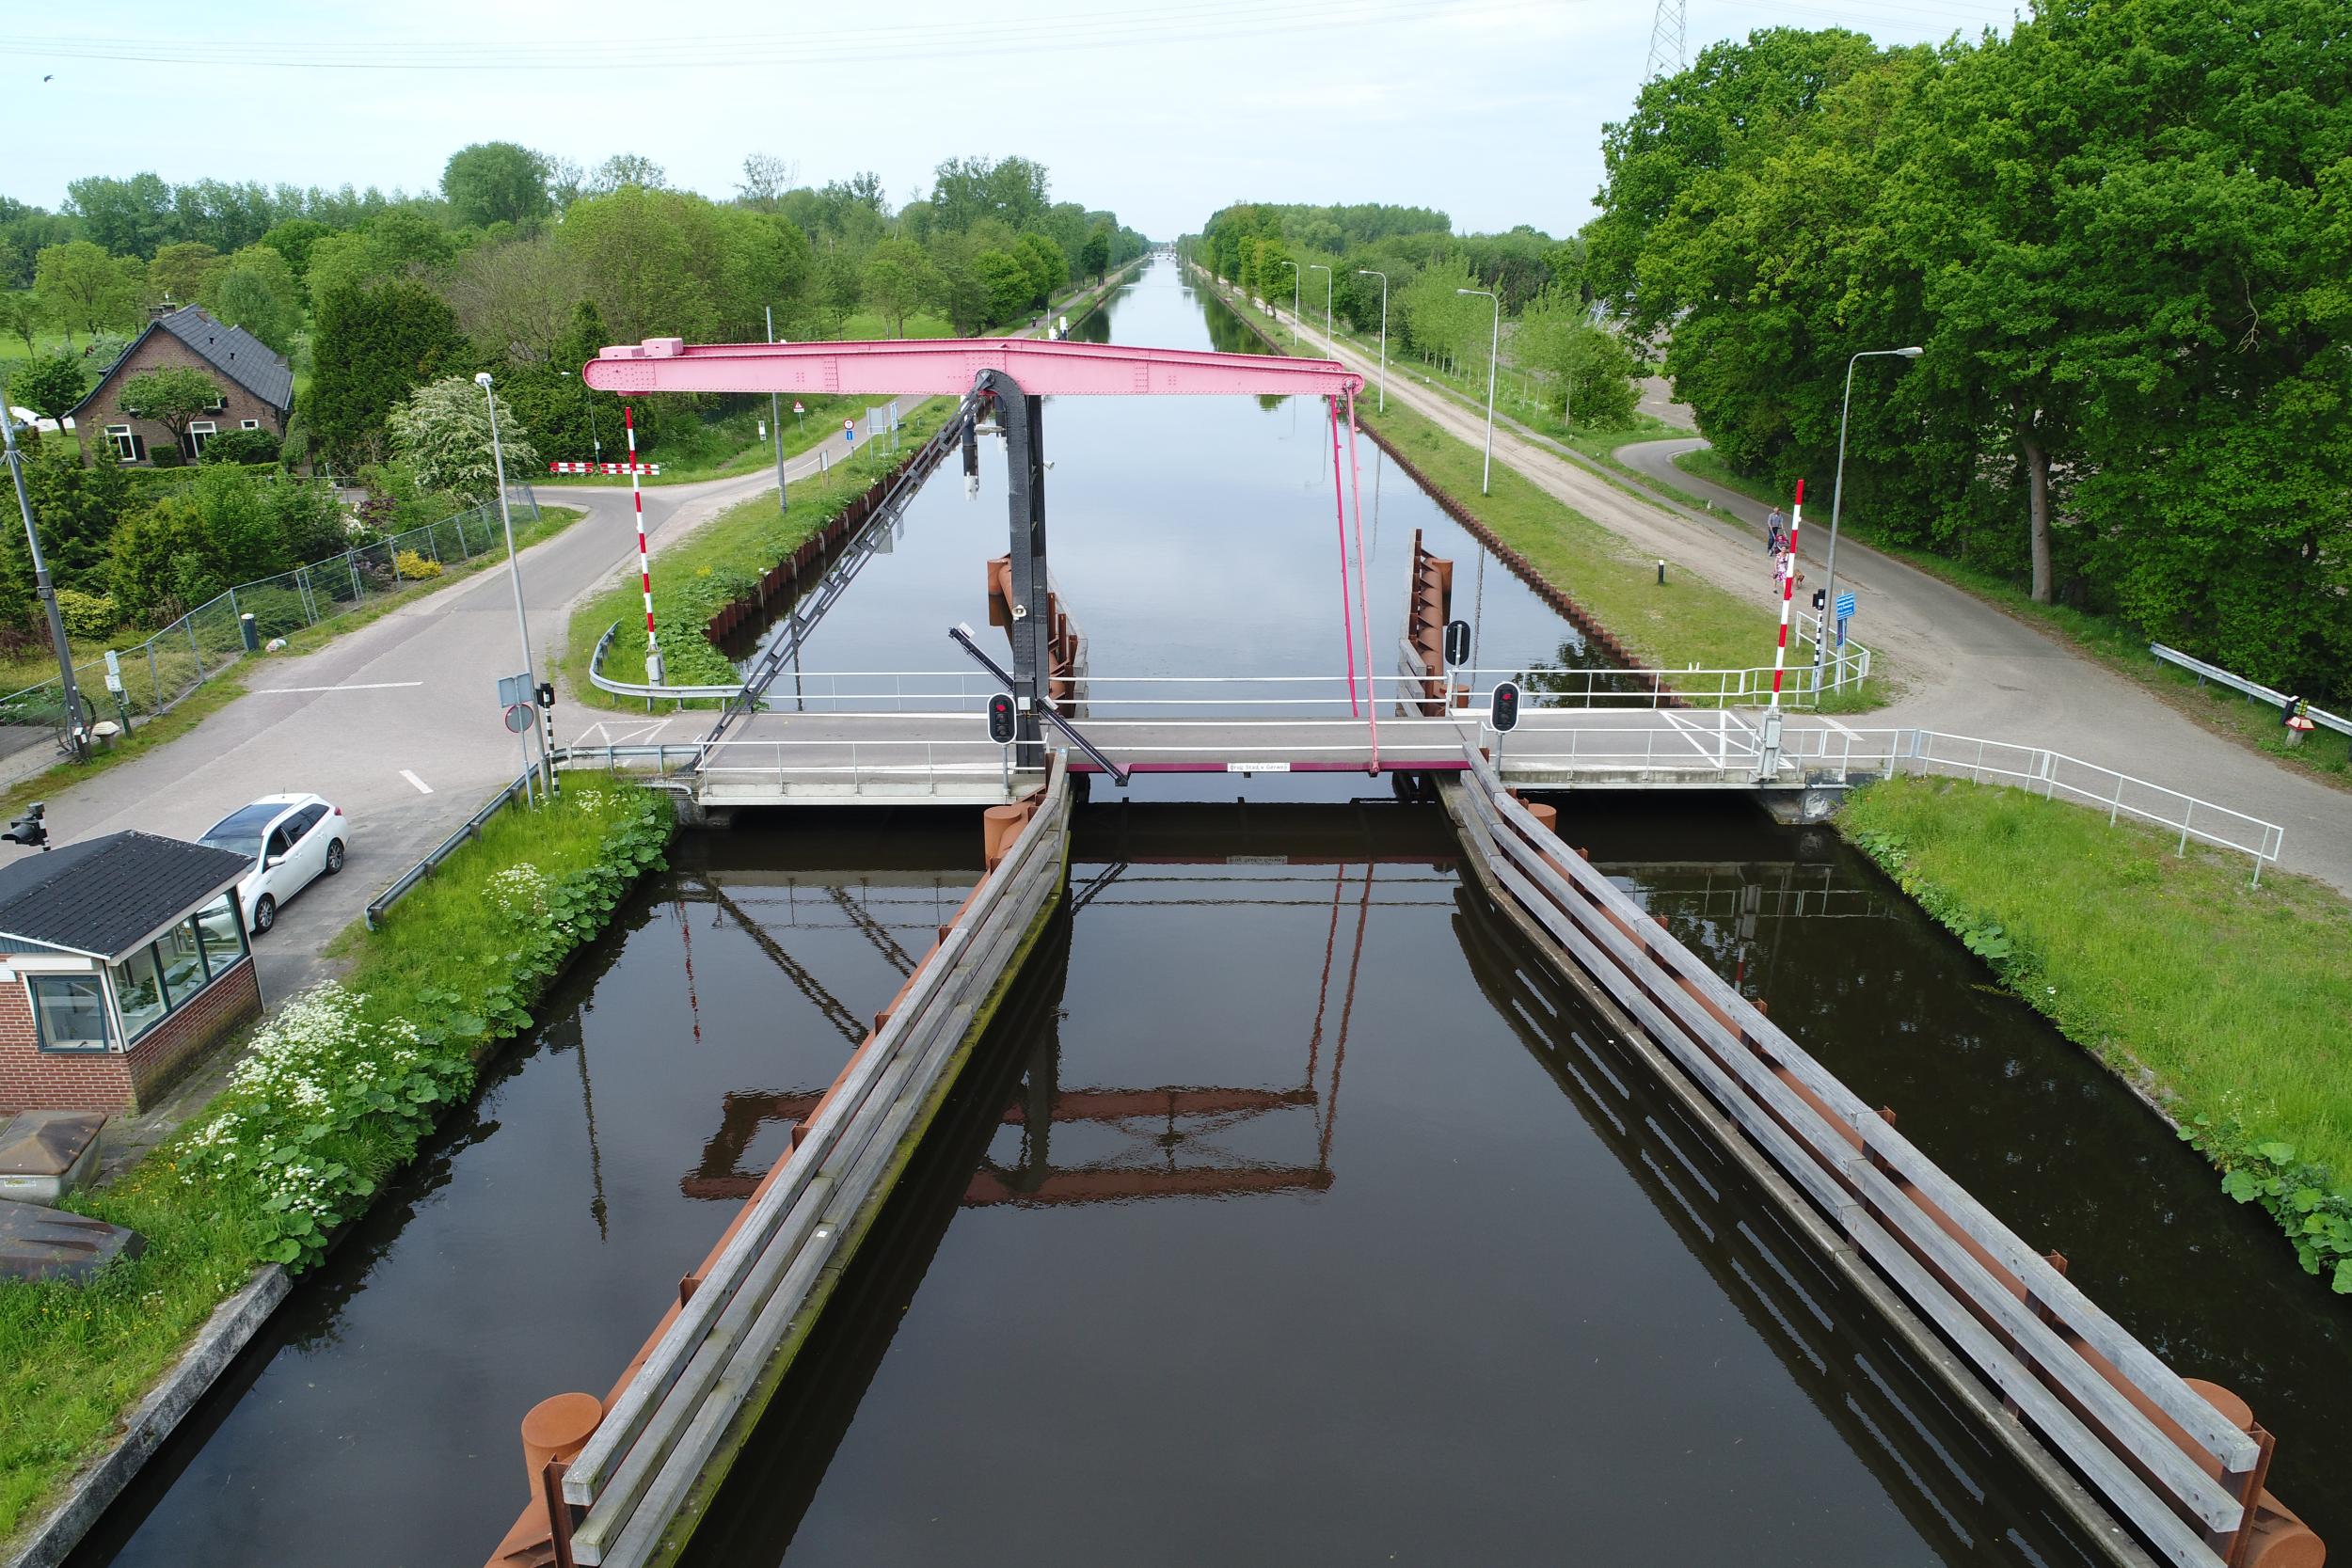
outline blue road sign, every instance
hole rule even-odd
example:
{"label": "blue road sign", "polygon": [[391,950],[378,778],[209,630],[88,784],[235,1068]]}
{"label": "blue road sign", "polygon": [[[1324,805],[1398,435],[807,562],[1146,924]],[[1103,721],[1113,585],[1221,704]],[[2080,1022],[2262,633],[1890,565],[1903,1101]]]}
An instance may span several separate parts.
{"label": "blue road sign", "polygon": [[1851,593],[1842,592],[1836,595],[1836,618],[1842,623],[1854,617],[1856,613],[1856,598]]}

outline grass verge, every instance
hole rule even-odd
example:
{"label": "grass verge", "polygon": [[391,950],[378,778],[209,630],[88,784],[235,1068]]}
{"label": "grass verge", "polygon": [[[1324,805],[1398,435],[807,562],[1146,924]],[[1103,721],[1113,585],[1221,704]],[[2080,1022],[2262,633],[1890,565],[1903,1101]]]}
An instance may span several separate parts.
{"label": "grass verge", "polygon": [[[2122,619],[2062,604],[2041,604],[2008,578],[1887,538],[1867,526],[1845,525],[1844,531],[1873,548],[2048,631],[2147,690],[2198,724],[2337,787],[2352,789],[2352,738],[2324,728],[2313,731],[2301,746],[2290,747],[2277,709],[2219,687],[2201,684],[2193,673],[2151,656],[2149,637]],[[1730,469],[1711,450],[1702,449],[1677,456],[1676,465],[1698,478],[1760,500],[1773,500],[1768,485]]]}
{"label": "grass verge", "polygon": [[529,1007],[579,945],[599,930],[643,872],[659,864],[672,824],[667,800],[632,785],[577,775],[553,808],[502,813],[370,933],[357,927],[338,944],[356,960],[346,980],[296,997],[260,1031],[230,1087],[168,1140],[103,1190],[75,1196],[67,1206],[141,1232],[148,1250],[87,1285],[0,1284],[0,1547],[40,1513],[65,1481],[113,1436],[122,1411],[145,1394],[217,1306],[266,1260],[299,1268],[316,1259],[338,1227],[360,1211],[385,1176],[411,1157],[444,1110],[471,1093],[476,1064],[500,1041],[530,1027]]}
{"label": "grass verge", "polygon": [[1945,779],[1900,778],[1867,786],[1850,798],[1838,824],[1926,910],[1992,964],[2006,985],[2110,1067],[2147,1088],[2217,1168],[2232,1197],[2263,1204],[2280,1224],[2307,1271],[2327,1276],[2337,1292],[2352,1293],[2352,1054],[2342,1023],[2352,1009],[2352,905],[2312,879],[2277,873],[2252,888],[2243,858],[2196,848],[2180,858],[2168,836],[2015,790]]}
{"label": "grass verge", "polygon": [[[734,666],[702,632],[722,607],[754,594],[760,577],[823,528],[855,495],[906,458],[955,404],[951,399],[932,399],[918,404],[903,417],[899,451],[892,453],[885,443],[868,443],[822,480],[797,480],[790,488],[790,510],[782,512],[760,492],[726,509],[682,540],[657,552],[653,574],[656,625],[662,629],[667,681],[675,685],[723,684],[737,678]],[[618,710],[633,701],[604,693],[588,678],[596,645],[609,626],[642,615],[642,592],[632,573],[591,595],[569,617],[563,664],[566,691],[583,705]],[[625,680],[643,680],[644,641],[624,632],[610,661],[609,675]]]}
{"label": "grass verge", "polygon": [[[246,678],[262,667],[261,662],[310,653],[406,605],[487,569],[505,566],[503,551],[487,551],[448,568],[437,578],[406,583],[398,591],[382,594],[316,626],[300,628],[286,639],[287,646],[277,653],[246,656],[221,674],[206,680],[161,715],[137,720],[130,735],[80,761],[63,760],[0,791],[0,814],[13,814],[29,801],[42,800],[125,764],[188,733],[206,717],[247,692]],[[541,506],[539,518],[516,533],[518,551],[553,535],[585,514],[581,508]],[[93,703],[103,696],[103,690],[90,696]]]}

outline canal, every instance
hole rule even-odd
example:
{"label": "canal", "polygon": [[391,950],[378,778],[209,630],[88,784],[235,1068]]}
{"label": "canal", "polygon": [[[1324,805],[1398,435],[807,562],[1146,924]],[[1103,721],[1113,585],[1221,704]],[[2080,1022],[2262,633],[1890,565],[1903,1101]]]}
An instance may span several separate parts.
{"label": "canal", "polygon": [[[1240,782],[1149,779],[1080,813],[1070,908],[699,1544],[708,1562],[1677,1559],[1750,1562],[2071,1562],[2086,1548],[1793,1241],[1565,990],[1542,974],[1459,868],[1440,814],[1329,776]],[[833,812],[746,816],[731,832],[688,835],[540,1008],[542,1021],[294,1297],[81,1553],[83,1563],[479,1562],[526,1500],[515,1423],[546,1393],[606,1388],[979,869],[977,823],[957,814]],[[1741,804],[1563,796],[1563,831],[2035,1244],[2066,1252],[2077,1281],[2181,1370],[2233,1386],[2280,1439],[2273,1485],[2325,1536],[2352,1530],[2342,1486],[2352,1356],[2344,1312],[2166,1130],[1825,829],[1782,829]],[[1053,403],[1046,413],[1056,574],[1106,672],[1333,674],[1341,666],[1335,543],[1315,407],[1175,399]],[[967,502],[951,464],[805,652],[812,669],[942,669],[947,624],[981,620],[981,560],[1004,547],[1002,490]],[[1477,578],[1475,545],[1391,469],[1370,577],[1377,647],[1393,648],[1411,529],[1457,561],[1457,603]],[[1160,262],[1089,326],[1129,341],[1207,347],[1240,329]],[[1581,642],[1502,569],[1484,585],[1486,664],[1581,662]]]}

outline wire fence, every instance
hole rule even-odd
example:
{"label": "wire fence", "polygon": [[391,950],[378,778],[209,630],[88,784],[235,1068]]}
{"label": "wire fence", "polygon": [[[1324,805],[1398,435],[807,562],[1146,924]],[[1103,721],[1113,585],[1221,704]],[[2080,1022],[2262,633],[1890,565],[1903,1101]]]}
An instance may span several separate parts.
{"label": "wire fence", "polygon": [[[201,684],[273,641],[341,616],[490,551],[503,542],[499,504],[490,500],[431,523],[266,578],[236,585],[175,620],[140,643],[114,652],[115,683],[104,657],[73,665],[85,725],[107,720],[128,726],[167,711]],[[0,697],[0,725],[14,727],[30,740],[45,730],[63,744],[66,716],[61,682],[55,678]],[[530,485],[510,485],[507,495],[518,523],[537,520],[541,511]]]}

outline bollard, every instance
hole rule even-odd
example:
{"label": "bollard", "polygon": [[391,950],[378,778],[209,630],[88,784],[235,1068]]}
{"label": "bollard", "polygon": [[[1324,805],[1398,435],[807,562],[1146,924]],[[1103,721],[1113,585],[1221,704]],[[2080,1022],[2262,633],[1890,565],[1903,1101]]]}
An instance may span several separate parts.
{"label": "bollard", "polygon": [[260,651],[261,641],[254,615],[250,612],[243,612],[239,622],[244,649],[248,653]]}
{"label": "bollard", "polygon": [[983,856],[985,868],[992,872],[1004,861],[1024,826],[1036,812],[1035,801],[1029,800],[1009,805],[988,807],[983,814]]}
{"label": "bollard", "polygon": [[580,1453],[600,1421],[604,1406],[595,1395],[572,1391],[541,1401],[525,1416],[520,1428],[530,1495],[537,1497],[546,1466],[551,1460],[570,1460]]}
{"label": "bollard", "polygon": [[1660,558],[1657,562],[1657,584],[1662,586],[1666,584],[1666,562]]}
{"label": "bollard", "polygon": [[1556,807],[1550,804],[1535,801],[1527,801],[1524,808],[1541,828],[1557,836],[1558,812]]}

